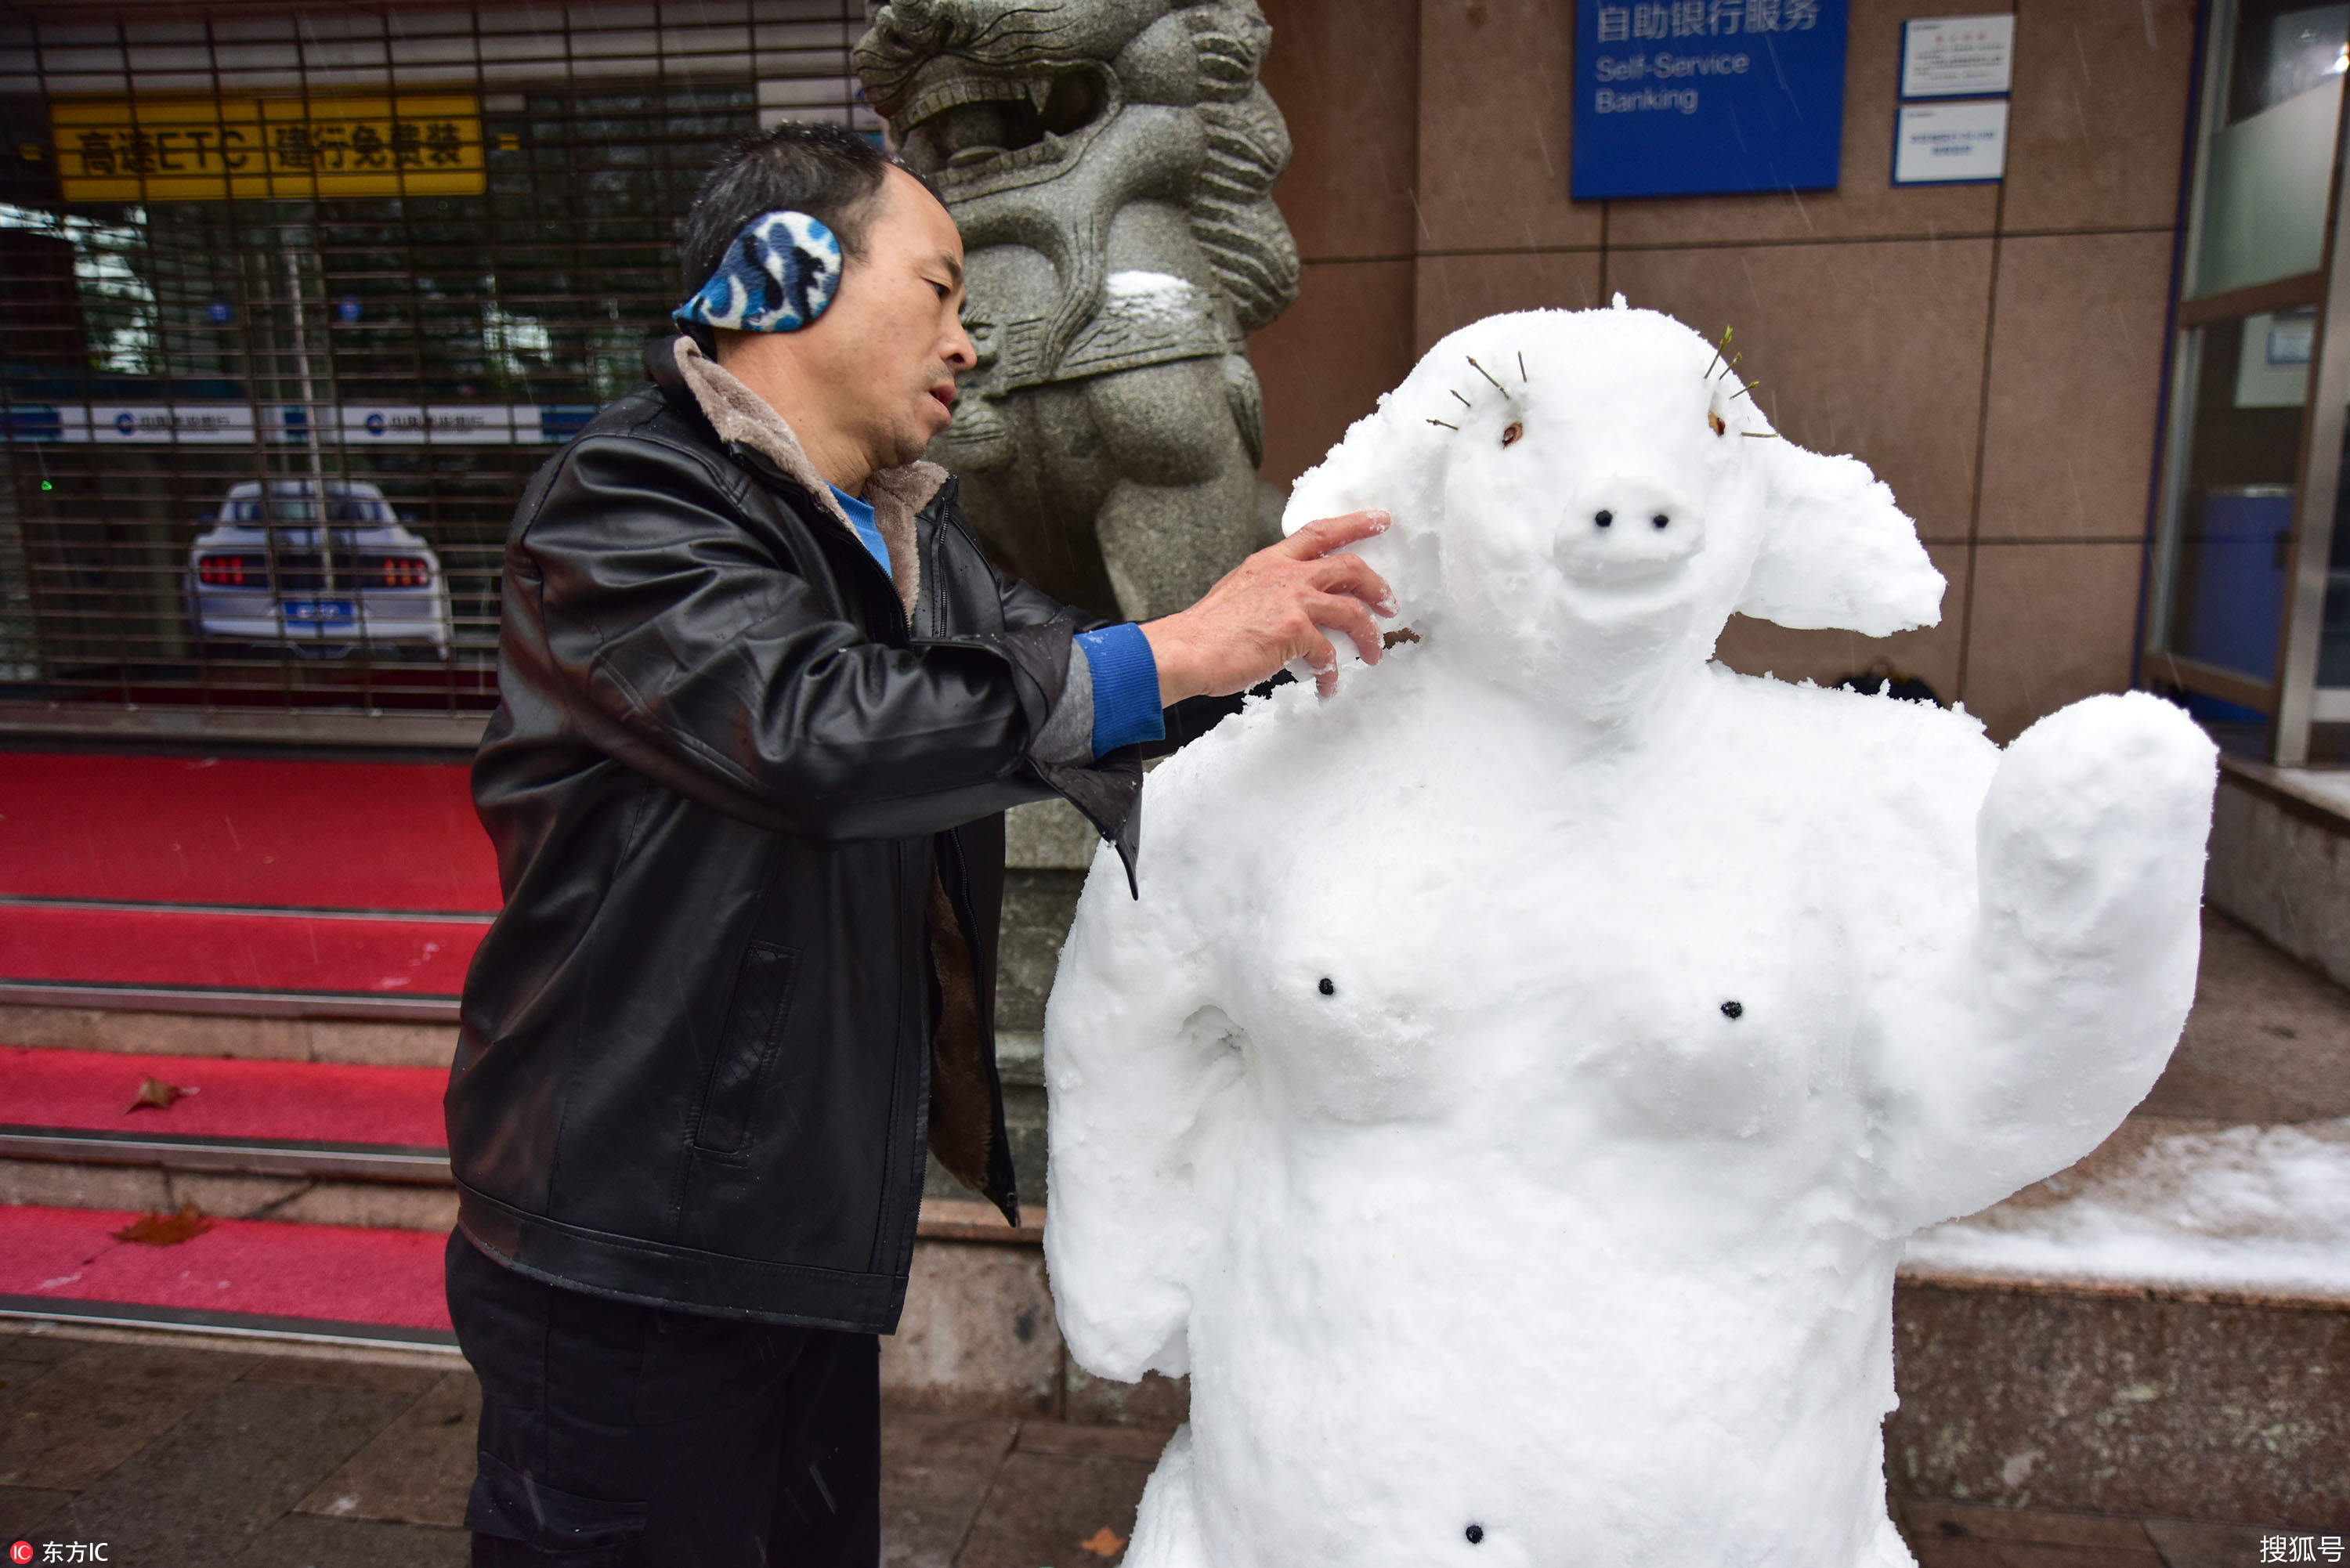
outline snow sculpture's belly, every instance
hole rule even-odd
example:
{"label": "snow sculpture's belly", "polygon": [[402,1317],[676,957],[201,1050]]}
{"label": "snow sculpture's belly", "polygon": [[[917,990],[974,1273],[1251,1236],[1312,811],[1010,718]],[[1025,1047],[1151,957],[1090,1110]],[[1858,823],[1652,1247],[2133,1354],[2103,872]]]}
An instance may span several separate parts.
{"label": "snow sculpture's belly", "polygon": [[[1355,1159],[1301,1158],[1291,1149],[1287,1182],[1241,1196],[1189,1324],[1194,1443],[1210,1560],[1221,1564],[1423,1565],[1477,1546],[1462,1563],[1576,1564],[1807,1563],[1849,1568],[1881,1519],[1877,1420],[1892,1403],[1887,1307],[1898,1245],[1870,1242],[1835,1220],[1815,1233],[1782,1224],[1712,1257],[1679,1242],[1677,1207],[1697,1195],[1658,1190],[1570,1197],[1469,1159],[1461,1180],[1368,1179]],[[1419,1140],[1357,1133],[1362,1157],[1411,1158]]]}
{"label": "snow sculpture's belly", "polygon": [[1373,908],[1414,907],[1410,920],[1365,919],[1363,888],[1315,872],[1341,857],[1313,836],[1260,853],[1243,883],[1262,912],[1251,954],[1222,988],[1243,1069],[1219,1109],[1217,1167],[1253,1174],[1227,1194],[1218,1256],[1192,1303],[1189,1333],[1202,1522],[1217,1563],[1426,1563],[1462,1551],[1473,1563],[1857,1562],[1881,1517],[1877,1419],[1892,1403],[1887,1305],[1897,1251],[1856,1210],[1866,1126],[1848,1082],[1856,987],[1831,909],[1785,824],[1677,815],[1668,795],[1649,802],[1674,832],[1534,841],[1482,813],[1437,811],[1453,832],[1383,837],[1405,859],[1383,867]]}

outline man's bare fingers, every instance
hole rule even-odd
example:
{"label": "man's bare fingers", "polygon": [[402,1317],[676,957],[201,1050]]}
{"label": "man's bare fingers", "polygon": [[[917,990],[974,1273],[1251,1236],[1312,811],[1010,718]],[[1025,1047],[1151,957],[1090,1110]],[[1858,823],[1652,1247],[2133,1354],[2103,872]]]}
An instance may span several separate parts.
{"label": "man's bare fingers", "polygon": [[1315,672],[1317,694],[1324,699],[1335,693],[1338,680],[1338,661],[1336,648],[1317,628],[1309,634],[1306,647],[1301,656],[1307,667]]}
{"label": "man's bare fingers", "polygon": [[1357,554],[1343,553],[1323,557],[1311,566],[1307,580],[1326,593],[1350,595],[1380,613],[1392,614],[1395,607],[1390,585]]}
{"label": "man's bare fingers", "polygon": [[1383,533],[1390,525],[1390,514],[1382,510],[1367,510],[1309,522],[1273,548],[1295,559],[1309,560],[1323,556],[1344,546]]}
{"label": "man's bare fingers", "polygon": [[1336,665],[1336,647],[1321,633],[1319,627],[1308,627],[1298,639],[1299,653],[1295,657],[1302,659],[1309,668],[1318,671],[1333,670]]}
{"label": "man's bare fingers", "polygon": [[1346,596],[1326,596],[1308,610],[1318,627],[1345,632],[1353,641],[1367,663],[1378,663],[1384,651],[1384,640],[1367,609],[1359,599]]}

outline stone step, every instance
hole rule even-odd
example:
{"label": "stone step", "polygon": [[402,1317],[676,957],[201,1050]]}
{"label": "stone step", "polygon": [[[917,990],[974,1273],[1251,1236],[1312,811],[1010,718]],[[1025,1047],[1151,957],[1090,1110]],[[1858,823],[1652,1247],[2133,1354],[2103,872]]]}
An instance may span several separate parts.
{"label": "stone step", "polygon": [[[14,1090],[0,1111],[0,1202],[43,1207],[173,1212],[192,1201],[204,1214],[238,1219],[445,1231],[454,1223],[454,1194],[440,1132],[441,1068],[12,1047],[0,1049],[0,1068]],[[167,1106],[137,1103],[149,1084],[164,1087]]]}
{"label": "stone step", "polygon": [[2181,1288],[2157,1282],[1997,1279],[1904,1270],[1894,1296],[1898,1408],[1886,1424],[1888,1487],[1901,1499],[2320,1529],[2350,1527],[2350,1296]]}
{"label": "stone step", "polygon": [[366,1065],[448,1068],[454,1054],[457,1032],[453,1023],[366,1020],[291,1014],[202,1013],[81,1004],[57,1005],[0,1002],[0,1041],[18,1045],[99,1052]]}
{"label": "stone step", "polygon": [[[256,1058],[202,1058],[170,1053],[128,1054],[0,1046],[0,1066],[16,1088],[0,1123],[0,1203],[114,1210],[173,1210],[192,1200],[207,1215],[445,1231],[454,1223],[454,1197],[447,1155],[439,1137],[442,1070]],[[1033,1209],[1042,1206],[1044,1129],[1040,1036],[1014,1032],[1001,1043],[1000,1056],[1016,1162]],[[125,1109],[149,1077],[191,1092],[166,1108]],[[993,1213],[933,1165],[927,1198]],[[961,1238],[968,1224],[938,1232]]]}
{"label": "stone step", "polygon": [[[345,1065],[446,1069],[455,1050],[454,1004],[443,998],[390,998],[354,1008],[330,999],[257,992],[191,998],[182,992],[20,986],[0,989],[0,1043],[48,1049]],[[1019,1189],[1033,1205],[1044,1197],[1045,1116],[1040,1035],[1045,1000],[1098,835],[1066,804],[1049,801],[1012,812],[1008,878],[998,994],[999,1053]],[[307,1165],[303,1149],[254,1146],[239,1151],[45,1141],[36,1148],[23,1143],[0,1151],[1,1158],[243,1179],[338,1180],[355,1174],[353,1164],[325,1157]],[[932,1198],[966,1200],[973,1197],[933,1165],[924,1191]],[[106,1203],[133,1191],[119,1176],[94,1178],[87,1189],[93,1202]],[[53,1173],[36,1183],[47,1199],[69,1198],[73,1187]],[[287,1196],[280,1186],[246,1189],[243,1198],[266,1206]]]}
{"label": "stone step", "polygon": [[435,1023],[455,1022],[464,971],[494,917],[490,912],[363,909],[0,895],[0,1003],[247,1017],[319,1018]]}
{"label": "stone step", "polygon": [[[1897,1494],[1970,1503],[2318,1528],[2350,1519],[2350,1119],[2251,1125],[2140,1112],[2087,1159],[1980,1215],[1933,1229],[1913,1241],[1895,1293],[1897,1386],[1902,1405],[1887,1424],[1887,1469]],[[2341,1101],[2306,1060],[2275,1062],[2267,1085],[2249,1082],[2259,1062],[2234,1063],[2232,1076],[2211,1072],[2214,1044],[2230,1036],[2207,1024],[2182,1047],[2178,1081],[2149,1097],[2148,1106],[2266,1109]]]}
{"label": "stone step", "polygon": [[2251,759],[2223,754],[2210,846],[2206,896],[2212,906],[2339,985],[2350,985],[2350,769],[2281,768]]}
{"label": "stone step", "polygon": [[[442,1227],[320,1227],[230,1220],[171,1250],[114,1246],[109,1235],[136,1213],[19,1205],[0,1210],[0,1317],[81,1332],[130,1330],[332,1346],[448,1351],[455,1348],[436,1307]],[[1046,1286],[1041,1251],[1041,1211],[1016,1231],[987,1205],[924,1201],[912,1279],[899,1333],[882,1340],[880,1376],[885,1393],[917,1406],[1017,1415],[1055,1415],[1073,1406],[1079,1419],[1128,1426],[1123,1404],[1074,1395]],[[96,1276],[78,1278],[92,1261],[105,1265]]]}

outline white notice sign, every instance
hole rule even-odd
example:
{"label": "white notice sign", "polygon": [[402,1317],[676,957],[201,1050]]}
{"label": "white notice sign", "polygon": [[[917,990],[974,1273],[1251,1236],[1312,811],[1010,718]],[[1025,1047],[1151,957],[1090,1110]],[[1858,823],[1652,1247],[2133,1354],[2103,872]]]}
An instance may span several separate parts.
{"label": "white notice sign", "polygon": [[2009,104],[2005,99],[1949,103],[1902,105],[1898,110],[1893,176],[1894,184],[1998,182],[2003,175]]}
{"label": "white notice sign", "polygon": [[1900,97],[1911,99],[2005,93],[2012,89],[2015,17],[2011,13],[1971,16],[1910,20],[1905,24]]}

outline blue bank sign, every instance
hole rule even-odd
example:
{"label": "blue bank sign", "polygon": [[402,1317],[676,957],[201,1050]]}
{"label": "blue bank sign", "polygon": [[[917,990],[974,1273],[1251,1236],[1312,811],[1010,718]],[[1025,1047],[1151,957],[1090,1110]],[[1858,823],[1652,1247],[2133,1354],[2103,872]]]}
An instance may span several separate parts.
{"label": "blue bank sign", "polygon": [[1649,0],[1623,4],[1578,0],[1572,190],[1576,200],[1834,188],[1839,169],[1846,28],[1846,0]]}

